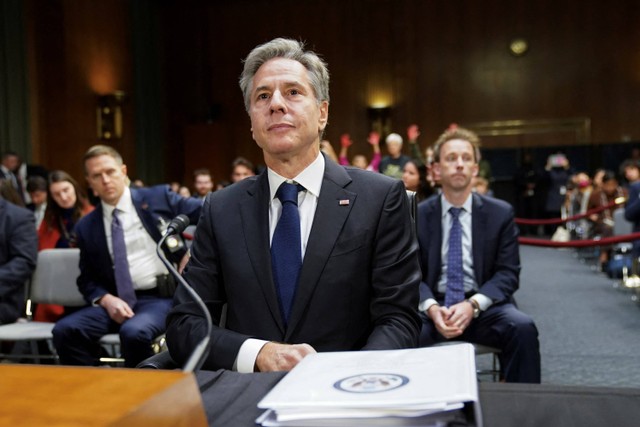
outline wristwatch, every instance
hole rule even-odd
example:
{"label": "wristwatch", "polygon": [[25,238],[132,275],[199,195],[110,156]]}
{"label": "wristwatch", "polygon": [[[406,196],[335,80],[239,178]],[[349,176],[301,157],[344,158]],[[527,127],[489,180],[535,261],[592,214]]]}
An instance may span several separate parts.
{"label": "wristwatch", "polygon": [[472,299],[467,299],[466,302],[470,303],[473,309],[473,317],[474,319],[478,317],[479,316],[481,311],[479,306],[478,302]]}

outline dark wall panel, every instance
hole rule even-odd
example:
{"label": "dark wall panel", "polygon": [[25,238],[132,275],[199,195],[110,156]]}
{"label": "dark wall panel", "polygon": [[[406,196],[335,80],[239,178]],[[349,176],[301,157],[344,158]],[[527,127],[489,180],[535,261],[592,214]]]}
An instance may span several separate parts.
{"label": "dark wall panel", "polygon": [[[162,52],[159,56],[167,114],[165,150],[172,161],[162,166],[168,179],[189,179],[193,162],[184,159],[185,147],[199,147],[204,164],[213,164],[215,177],[227,178],[232,158],[241,154],[260,164],[261,154],[252,140],[237,81],[242,66],[241,59],[256,45],[281,35],[305,40],[328,61],[332,77],[330,117],[326,135],[337,148],[340,133],[349,132],[356,142],[351,153],[370,153],[365,141],[369,128],[367,106],[380,100],[390,104],[392,129],[404,135],[407,125],[418,122],[422,131],[421,144],[426,147],[451,121],[463,124],[512,119],[562,119],[578,117],[591,118],[591,140],[601,142],[640,140],[640,121],[636,118],[640,105],[640,5],[637,1],[501,0],[357,0],[218,0],[167,0],[154,3],[159,11]],[[37,130],[40,150],[50,167],[72,169],[87,146],[95,142],[94,95],[98,90],[87,76],[95,76],[96,63],[104,65],[110,80],[104,90],[121,89],[133,94],[129,7],[126,1],[90,2],[75,0],[34,1],[35,65],[37,69]],[[529,42],[529,51],[519,58],[509,53],[508,44],[517,36]],[[128,132],[118,146],[129,160],[134,156],[134,132]],[[488,146],[496,148],[518,144],[519,138],[488,139]],[[133,102],[125,110],[125,126],[134,126]],[[527,137],[528,145],[536,145],[530,138],[540,138],[540,145],[556,144],[542,135]],[[214,124],[215,133],[203,129]]]}
{"label": "dark wall panel", "polygon": [[[254,46],[277,36],[301,38],[323,55],[332,73],[330,118],[326,136],[337,146],[340,134],[349,131],[357,142],[353,151],[369,152],[365,140],[369,127],[365,110],[368,105],[381,99],[392,104],[392,128],[403,134],[410,123],[417,122],[422,130],[422,144],[431,143],[450,122],[469,123],[513,119],[559,119],[587,116],[592,122],[592,139],[596,141],[634,140],[640,136],[640,122],[635,117],[640,99],[639,62],[640,32],[636,29],[640,16],[638,2],[560,1],[394,1],[290,1],[243,0],[231,2],[190,2],[188,6],[170,3],[167,7],[172,43],[168,48],[170,79],[168,87],[173,88],[174,126],[178,128],[202,116],[207,105],[215,105],[221,114],[214,118],[228,127],[228,153],[220,153],[220,144],[213,144],[216,154],[231,157],[237,154],[259,157],[249,137],[248,120],[243,111],[237,81],[241,68],[240,60]],[[529,51],[520,58],[508,51],[509,41],[521,36],[529,42]],[[186,87],[178,91],[179,82]]]}
{"label": "dark wall panel", "polygon": [[[123,0],[116,0],[105,2],[88,2],[80,0],[54,0],[45,2],[33,1],[30,5],[31,32],[33,52],[30,56],[34,72],[32,86],[35,90],[32,99],[37,105],[37,121],[33,124],[39,128],[33,134],[38,136],[39,161],[50,169],[64,169],[83,182],[83,173],[81,159],[86,149],[98,142],[96,126],[96,109],[98,96],[122,90],[128,94],[132,94],[132,76],[129,34],[128,29],[130,25],[127,2]],[[133,124],[133,107],[130,99],[124,103],[123,138],[111,144],[121,152],[129,166],[131,174],[135,176],[135,156]]]}

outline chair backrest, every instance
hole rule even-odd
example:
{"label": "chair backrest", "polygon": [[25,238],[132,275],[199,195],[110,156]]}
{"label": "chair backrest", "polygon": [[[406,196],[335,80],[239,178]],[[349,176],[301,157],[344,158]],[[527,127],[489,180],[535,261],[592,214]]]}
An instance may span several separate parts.
{"label": "chair backrest", "polygon": [[624,216],[624,208],[620,208],[613,211],[613,217],[614,223],[613,232],[614,236],[619,236],[633,233],[633,223],[627,220]]}
{"label": "chair backrest", "polygon": [[406,190],[406,192],[409,202],[411,220],[414,227],[417,227],[416,217],[417,215],[417,207],[416,192],[410,190]]}
{"label": "chair backrest", "polygon": [[68,249],[47,249],[39,252],[36,268],[32,278],[30,292],[30,299],[36,303],[41,303],[56,304],[66,306],[82,306],[87,304],[77,287],[76,281],[80,273],[79,266],[79,249],[75,248]]}

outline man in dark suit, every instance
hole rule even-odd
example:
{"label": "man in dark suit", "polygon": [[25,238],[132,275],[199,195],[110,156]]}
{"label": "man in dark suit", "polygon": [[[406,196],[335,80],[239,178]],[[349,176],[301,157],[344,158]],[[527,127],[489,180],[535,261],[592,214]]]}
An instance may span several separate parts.
{"label": "man in dark suit", "polygon": [[34,224],[34,217],[31,211],[14,205],[0,198],[0,324],[12,323],[18,318],[24,305],[25,291],[25,283],[31,276],[35,268],[37,260],[37,236]]}
{"label": "man in dark suit", "polygon": [[[320,153],[320,139],[328,120],[328,71],[324,62],[297,41],[278,38],[254,49],[247,57],[240,83],[251,122],[253,138],[262,149],[268,170],[255,177],[250,177],[207,196],[184,276],[203,298],[214,318],[211,350],[203,366],[208,369],[227,368],[243,372],[289,370],[308,354],[321,351],[392,349],[417,346],[420,322],[416,310],[420,276],[416,241],[410,218],[408,201],[401,181],[370,172],[339,166]],[[205,331],[204,318],[185,291],[178,287],[168,321],[167,338],[171,357],[183,364]],[[298,239],[290,254],[281,248],[281,227],[290,214],[295,216],[293,236]],[[282,273],[281,259],[286,252],[296,260],[287,262],[289,273]],[[288,200],[281,194],[286,187],[293,188],[293,200]],[[227,304],[225,328],[219,325],[222,309]]]}
{"label": "man in dark suit", "polygon": [[18,154],[12,151],[3,152],[0,162],[0,178],[9,180],[26,206],[32,202],[27,187],[28,179],[32,177],[39,176],[45,179],[48,179],[48,172],[44,167],[37,165],[27,164],[21,160]]}
{"label": "man in dark suit", "polygon": [[419,310],[424,320],[419,345],[426,346],[449,339],[461,340],[499,348],[503,379],[509,382],[540,382],[540,360],[537,328],[531,318],[517,309],[512,296],[518,288],[520,265],[516,226],[512,207],[503,201],[472,193],[472,178],[478,174],[479,140],[474,133],[453,125],[436,142],[434,150],[434,170],[442,187],[442,194],[434,196],[418,206],[418,236],[423,279],[420,285],[420,301]]}
{"label": "man in dark suit", "polygon": [[0,178],[6,180],[12,184],[17,193],[21,196],[20,182],[19,184],[17,173],[21,163],[19,156],[15,152],[11,151],[3,152],[0,164]]}
{"label": "man in dark suit", "polygon": [[[627,221],[633,222],[633,232],[635,233],[640,232],[640,181],[638,181],[629,185],[628,194],[628,198],[625,207],[624,215]],[[640,256],[640,240],[635,240],[633,243],[634,256]]]}
{"label": "man in dark suit", "polygon": [[[80,275],[76,283],[89,305],[58,321],[53,331],[54,343],[63,364],[80,365],[97,365],[100,351],[99,338],[108,333],[119,332],[125,366],[132,367],[153,354],[151,346],[152,340],[164,331],[166,315],[171,307],[172,290],[170,276],[156,253],[156,243],[170,220],[178,214],[186,214],[196,224],[200,213],[201,203],[194,199],[185,199],[170,191],[168,185],[137,189],[128,188],[127,169],[118,153],[111,147],[98,145],[89,149],[84,158],[86,178],[91,188],[101,200],[94,211],[82,218],[75,228],[80,252]],[[185,250],[167,253],[177,262]]]}

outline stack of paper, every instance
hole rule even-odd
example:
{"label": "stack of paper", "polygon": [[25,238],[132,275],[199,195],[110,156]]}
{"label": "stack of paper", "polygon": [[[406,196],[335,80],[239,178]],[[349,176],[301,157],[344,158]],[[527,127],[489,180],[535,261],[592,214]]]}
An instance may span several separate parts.
{"label": "stack of paper", "polygon": [[266,426],[404,425],[446,425],[454,420],[457,425],[482,426],[478,398],[474,350],[470,343],[438,347],[398,350],[320,353],[307,356],[259,402],[258,407],[268,410],[255,422]]}

